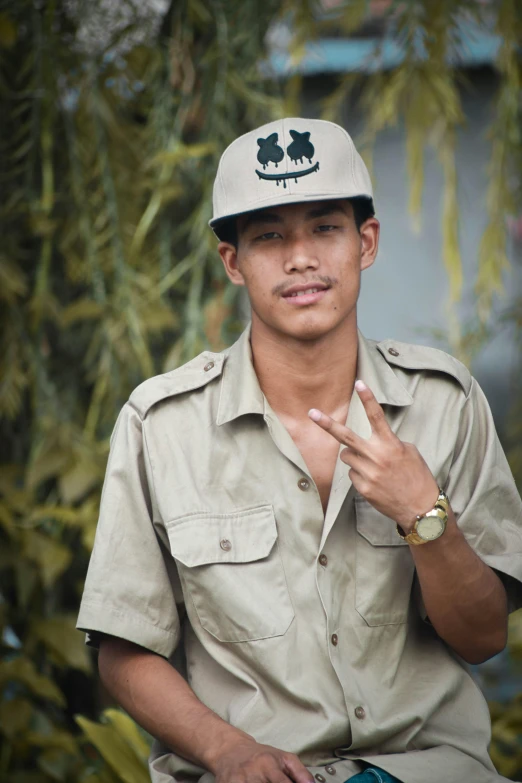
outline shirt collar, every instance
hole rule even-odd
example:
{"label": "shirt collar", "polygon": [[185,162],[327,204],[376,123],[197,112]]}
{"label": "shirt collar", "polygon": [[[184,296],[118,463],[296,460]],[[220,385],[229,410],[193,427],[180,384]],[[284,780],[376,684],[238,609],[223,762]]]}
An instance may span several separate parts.
{"label": "shirt collar", "polygon": [[412,404],[413,398],[401,382],[387,362],[384,356],[379,350],[376,342],[365,338],[359,330],[358,335],[358,346],[357,379],[361,380],[370,388],[379,404],[385,404],[397,406],[407,406]]}
{"label": "shirt collar", "polygon": [[227,351],[222,375],[221,390],[216,421],[217,425],[225,424],[242,415],[249,414],[264,414],[265,408],[265,399],[261,389],[254,369],[250,342],[251,324],[249,324],[240,337]]}
{"label": "shirt collar", "polygon": [[[250,323],[240,337],[225,353],[226,357],[223,370],[220,396],[216,421],[218,426],[229,422],[245,414],[264,414],[266,410],[265,400],[254,369],[250,341],[251,327]],[[358,331],[358,342],[357,378],[362,380],[371,390],[379,403],[397,406],[408,406],[413,402],[413,398],[399,380],[385,358],[379,351],[375,342],[367,339]]]}

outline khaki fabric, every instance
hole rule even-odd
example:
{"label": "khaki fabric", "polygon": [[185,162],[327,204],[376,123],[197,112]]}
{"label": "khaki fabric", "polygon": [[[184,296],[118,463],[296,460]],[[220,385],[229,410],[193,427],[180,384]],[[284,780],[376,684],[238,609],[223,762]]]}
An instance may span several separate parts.
{"label": "khaki fabric", "polygon": [[[78,621],[93,645],[102,633],[123,637],[176,662],[199,698],[223,718],[260,741],[298,754],[313,772],[342,781],[361,770],[359,758],[373,763],[408,783],[490,782],[500,780],[487,756],[490,728],[487,705],[465,666],[439,638],[425,616],[410,549],[396,534],[395,524],[374,509],[350,485],[347,466],[338,460],[326,515],[300,452],[262,394],[253,368],[248,329],[234,346],[220,354],[204,353],[180,369],[149,380],[136,389],[119,416],[113,435],[97,533]],[[496,435],[489,408],[480,388],[461,364],[439,350],[387,341],[376,343],[359,336],[358,375],[373,390],[397,436],[416,444],[440,485],[448,493],[460,526],[473,549],[504,578],[512,608],[520,605],[522,572],[522,505]],[[155,743],[150,769],[154,783],[197,779],[204,772]],[[347,424],[365,438],[371,429],[359,397],[352,395]]]}

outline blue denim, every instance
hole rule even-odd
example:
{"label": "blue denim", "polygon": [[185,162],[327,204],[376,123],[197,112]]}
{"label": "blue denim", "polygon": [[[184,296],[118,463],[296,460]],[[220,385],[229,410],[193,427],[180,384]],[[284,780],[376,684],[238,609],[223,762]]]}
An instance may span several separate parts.
{"label": "blue denim", "polygon": [[364,771],[352,777],[344,783],[401,783],[399,780],[382,769],[374,767],[369,767]]}

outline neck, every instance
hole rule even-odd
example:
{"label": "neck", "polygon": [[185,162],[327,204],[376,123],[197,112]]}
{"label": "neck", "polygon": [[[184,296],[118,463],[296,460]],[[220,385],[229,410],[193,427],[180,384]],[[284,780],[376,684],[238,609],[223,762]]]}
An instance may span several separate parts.
{"label": "neck", "polygon": [[339,325],[338,329],[316,340],[304,341],[270,330],[253,313],[251,340],[254,367],[262,390],[274,411],[292,419],[308,419],[307,413],[310,408],[315,407],[334,417],[348,405],[354,387],[357,361],[357,331],[356,314],[351,318]]}

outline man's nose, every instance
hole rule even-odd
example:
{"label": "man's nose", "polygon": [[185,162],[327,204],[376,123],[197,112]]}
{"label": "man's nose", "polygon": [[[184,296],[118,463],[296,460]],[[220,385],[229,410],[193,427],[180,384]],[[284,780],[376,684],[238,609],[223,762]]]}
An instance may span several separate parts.
{"label": "man's nose", "polygon": [[287,273],[300,272],[310,269],[317,269],[319,265],[319,261],[313,244],[308,241],[296,239],[288,243],[285,255],[285,270]]}

